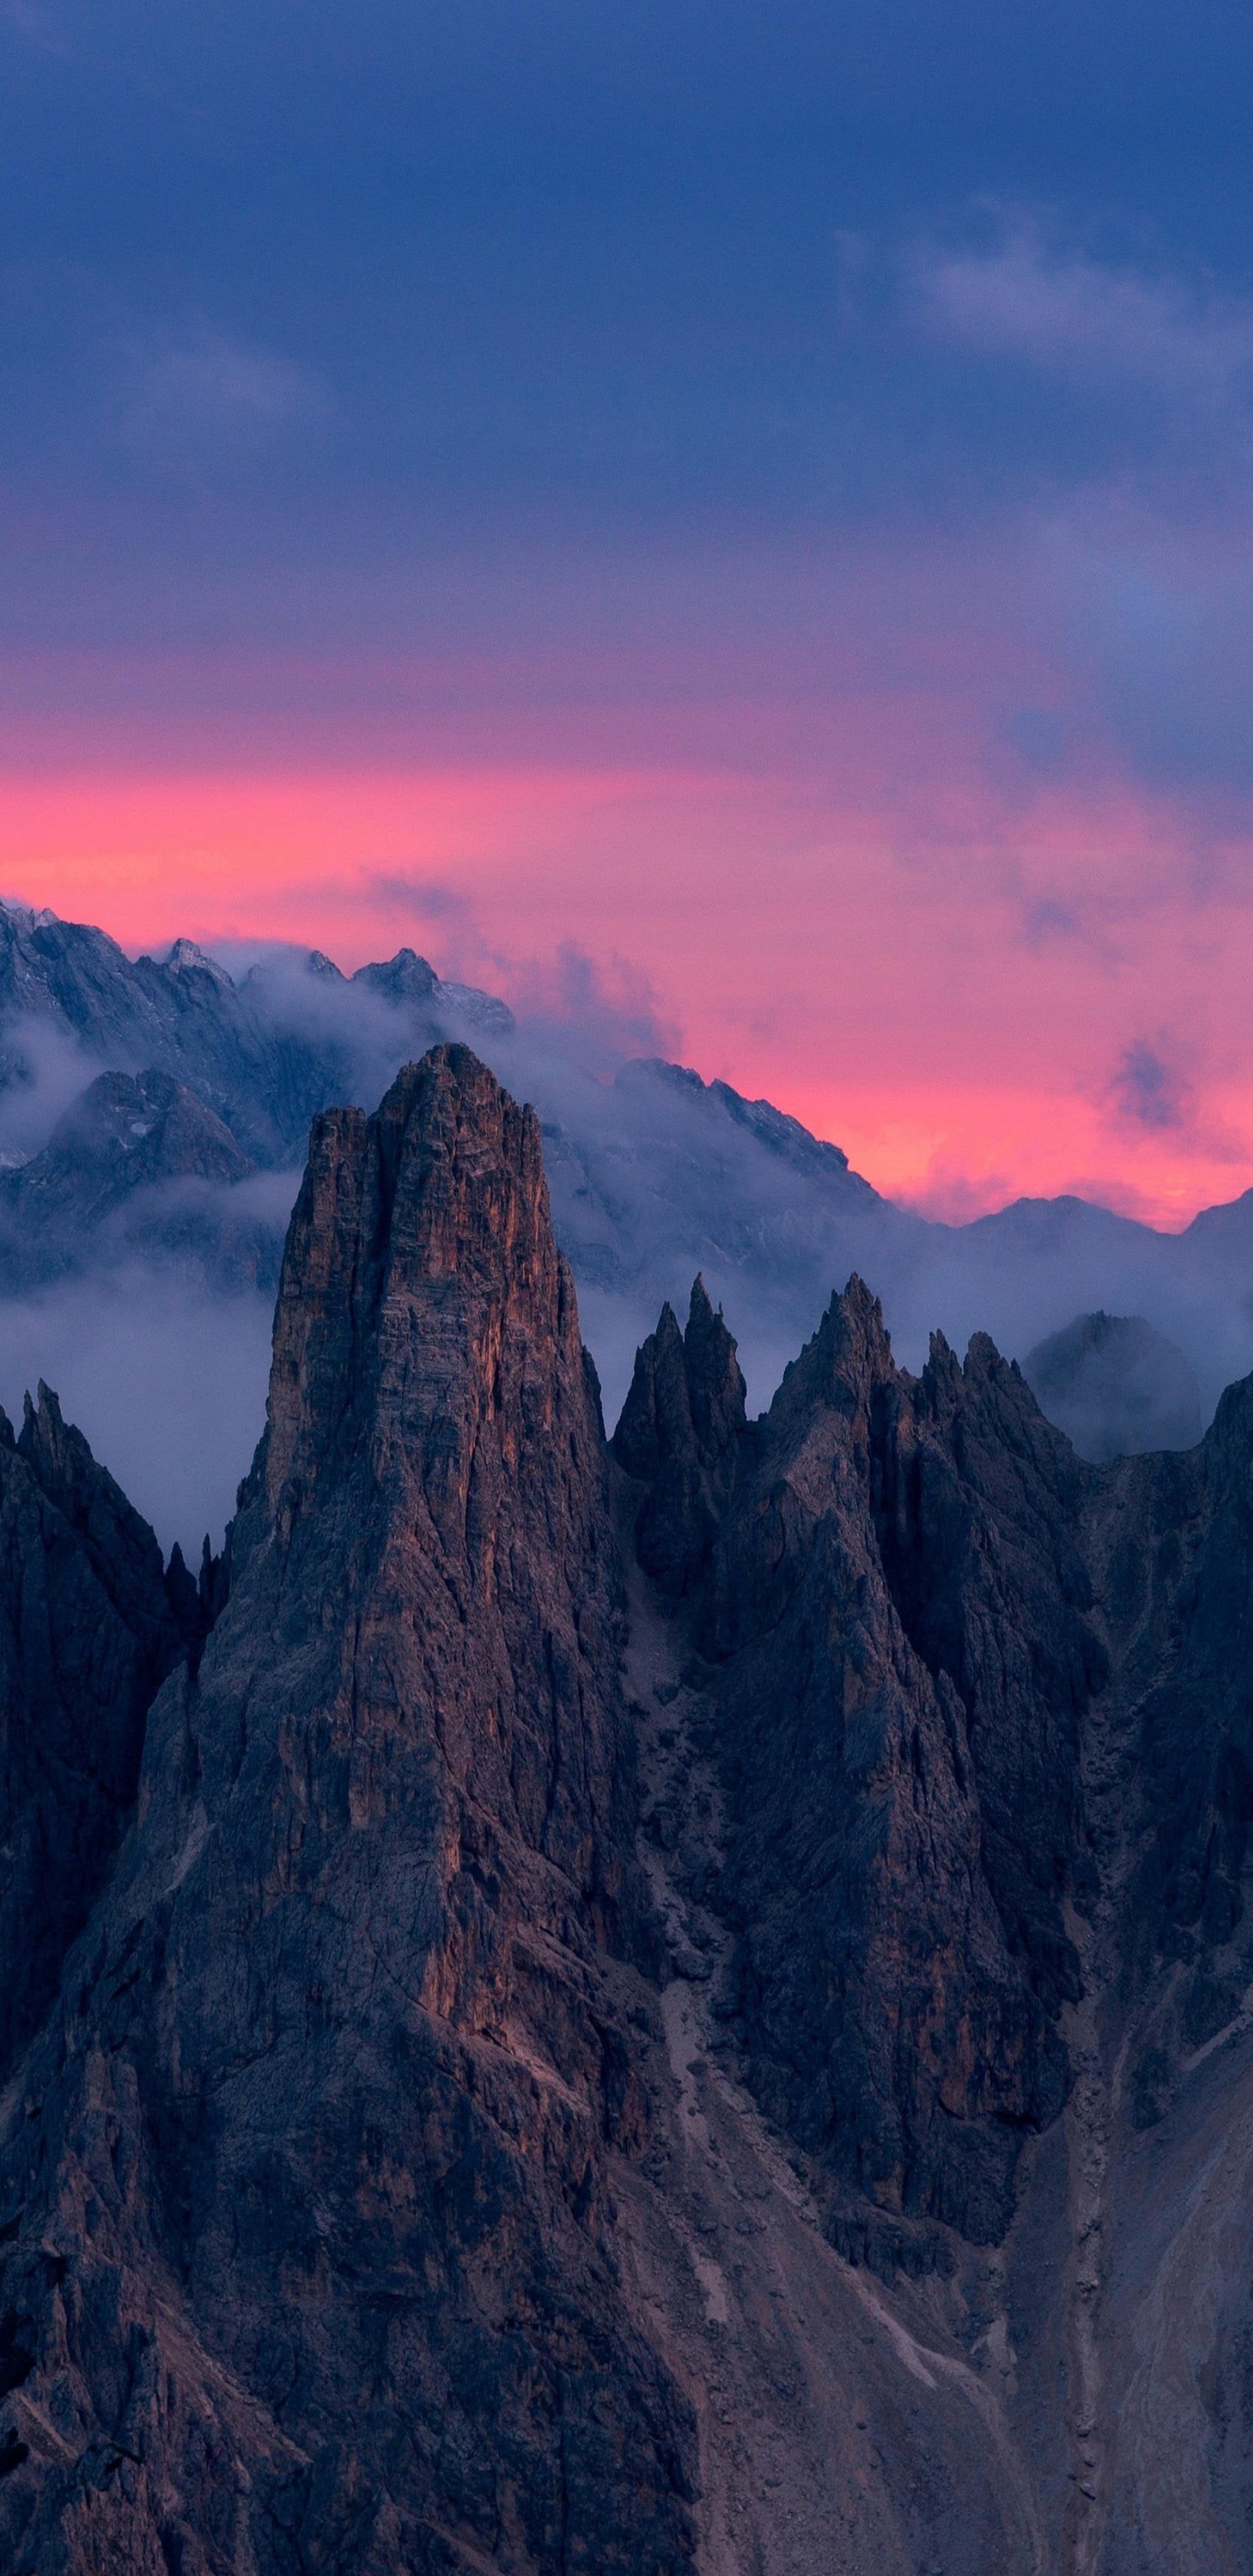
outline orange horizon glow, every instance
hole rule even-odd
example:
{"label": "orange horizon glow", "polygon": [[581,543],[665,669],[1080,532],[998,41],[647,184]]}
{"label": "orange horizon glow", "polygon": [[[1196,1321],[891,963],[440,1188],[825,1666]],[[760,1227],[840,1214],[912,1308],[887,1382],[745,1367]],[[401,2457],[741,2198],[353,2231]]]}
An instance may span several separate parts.
{"label": "orange horizon glow", "polygon": [[[1170,807],[1124,789],[1037,795],[1009,810],[966,785],[931,792],[924,827],[883,791],[881,738],[837,795],[782,778],[681,765],[476,763],[205,771],[12,769],[0,781],[0,884],[10,896],[104,928],[133,953],[175,937],[295,941],[324,949],[348,970],[403,943],[427,950],[441,971],[485,984],[525,1008],[551,991],[562,949],[572,942],[597,967],[608,1003],[650,995],[661,1047],[752,1097],[765,1096],[838,1145],[881,1192],[958,1220],[1018,1198],[1075,1192],[1168,1229],[1253,1185],[1253,914],[1245,897],[1243,853],[1220,853],[1200,879],[1184,822]],[[1170,1098],[1129,1113],[1116,1073],[1128,1050],[1160,1048],[1179,1069]]]}

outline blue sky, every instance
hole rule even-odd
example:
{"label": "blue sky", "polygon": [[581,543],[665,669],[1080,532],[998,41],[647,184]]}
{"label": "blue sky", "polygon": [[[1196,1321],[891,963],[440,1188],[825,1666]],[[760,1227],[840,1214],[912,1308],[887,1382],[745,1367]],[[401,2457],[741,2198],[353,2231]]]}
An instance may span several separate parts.
{"label": "blue sky", "polygon": [[[1140,7],[547,5],[162,7],[13,0],[0,11],[0,755],[13,767],[535,762],[657,765],[774,783],[735,900],[769,894],[788,799],[839,853],[870,806],[906,874],[899,900],[985,901],[990,871],[1019,886],[1011,935],[1026,957],[1069,943],[1110,989],[1105,1075],[1094,1035],[1065,1039],[1055,1078],[1095,1093],[1131,1047],[1149,1048],[1193,1098],[1209,1077],[1193,1051],[1204,977],[1175,992],[1168,961],[1216,899],[1242,920],[1253,777],[1250,450],[1253,433],[1253,20],[1233,6]],[[625,954],[681,1021],[699,960],[677,956],[635,891],[601,920],[597,889],[616,862],[592,840],[584,937]],[[509,962],[526,908],[474,881],[486,947]],[[840,1050],[798,1003],[796,1063],[826,1044],[838,1107]],[[3,841],[9,876],[30,883],[44,860],[15,824]],[[848,880],[834,858],[820,924],[834,958]],[[738,1066],[736,1005],[722,1038],[697,1015],[707,1060]],[[1124,847],[1137,799],[1150,860]],[[1214,1081],[1244,1081],[1234,1037]],[[654,816],[669,869],[683,834]]]}
{"label": "blue sky", "polygon": [[[773,7],[261,6],[185,11],[16,0],[3,14],[4,453],[12,488],[63,521],[39,532],[62,571],[44,593],[50,635],[107,610],[110,574],[135,603],[167,547],[192,574],[265,551],[337,571],[472,540],[666,542],[675,532],[754,542],[801,528],[963,521],[1119,476],[1172,525],[1206,513],[1237,464],[1229,434],[1247,396],[1253,26],[1234,8]],[[1017,261],[1017,319],[945,294],[954,266],[991,278]],[[1197,458],[1179,415],[1210,364],[1207,453]],[[1128,297],[1159,313],[1160,345],[1137,366]],[[1092,321],[1067,343],[1061,304],[1078,280]],[[1100,295],[1115,325],[1102,360]]]}

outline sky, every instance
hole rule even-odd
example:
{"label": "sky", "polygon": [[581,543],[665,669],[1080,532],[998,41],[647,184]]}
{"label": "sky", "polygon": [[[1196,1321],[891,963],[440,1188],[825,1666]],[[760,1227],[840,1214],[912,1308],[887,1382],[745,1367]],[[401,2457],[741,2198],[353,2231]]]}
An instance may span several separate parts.
{"label": "sky", "polygon": [[1231,0],[1005,8],[1002,0],[719,0],[210,1],[194,12],[130,0],[0,1],[0,888],[144,946],[174,937],[306,940],[350,967],[404,943],[516,1000],[589,990],[649,1044],[800,1115],[885,1190],[956,1218],[1029,1194],[1074,1190],[1169,1227],[1253,1184],[1253,20]]}

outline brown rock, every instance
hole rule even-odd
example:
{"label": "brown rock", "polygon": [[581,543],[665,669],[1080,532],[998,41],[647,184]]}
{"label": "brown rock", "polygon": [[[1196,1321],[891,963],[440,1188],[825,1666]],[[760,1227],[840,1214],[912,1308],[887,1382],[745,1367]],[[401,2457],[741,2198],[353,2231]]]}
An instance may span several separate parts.
{"label": "brown rock", "polygon": [[618,1688],[618,1593],[597,1408],[583,1365],[571,1281],[552,1239],[536,1124],[463,1049],[405,1068],[373,1120],[348,1111],[318,1119],[280,1285],[269,1423],[234,1534],[231,1596],[199,1668],[168,1685],[150,1720],[137,1830],[83,1955],[82,1986],[26,2075],[44,2101],[38,2129],[10,2140],[4,2170],[8,2304],[24,2325],[26,2456],[0,2484],[0,2532],[39,2573],[114,2565],[330,2569],[674,2569],[689,2558],[689,2408],[625,2314],[606,2222],[605,2155],[638,2149],[648,2122],[607,1951],[636,1933],[630,1766]]}

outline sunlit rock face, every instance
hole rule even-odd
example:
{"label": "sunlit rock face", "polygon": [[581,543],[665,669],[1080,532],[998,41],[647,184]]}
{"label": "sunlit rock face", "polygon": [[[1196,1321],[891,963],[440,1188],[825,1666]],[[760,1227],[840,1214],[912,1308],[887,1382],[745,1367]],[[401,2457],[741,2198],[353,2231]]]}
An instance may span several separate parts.
{"label": "sunlit rock face", "polygon": [[[198,1549],[204,1528],[222,1531],[262,1420],[273,1300],[312,1116],[347,1101],[373,1109],[403,1064],[440,1042],[468,1041],[539,1115],[556,1238],[576,1277],[583,1331],[615,1416],[663,1306],[686,1319],[693,1273],[734,1324],[749,1406],[766,1404],[838,1284],[857,1273],[881,1300],[897,1357],[919,1368],[937,1324],[956,1348],[984,1328],[1032,1374],[1039,1348],[1082,1310],[1123,1352],[1080,1353],[1079,1411],[1066,1411],[1074,1355],[1043,1409],[1094,1459],[1194,1441],[1228,1383],[1253,1364],[1253,1191],[1169,1236],[1076,1198],[1021,1201],[965,1225],[934,1224],[883,1197],[795,1118],[681,1065],[635,1055],[642,1029],[595,1015],[517,1022],[498,999],[442,977],[410,948],[345,976],[319,952],[275,949],[233,975],[185,939],[161,959],[129,957],[101,931],[0,900],[0,1398],[16,1408],[26,1379],[48,1376],[164,1538]],[[162,1402],[123,1412],[116,1381],[143,1363]],[[671,1484],[710,1477],[709,1461],[674,1451]],[[649,1502],[661,1564],[672,1500]],[[674,1561],[663,1580],[688,1588],[693,1570]],[[1137,1353],[1126,1337],[1160,1335]]]}
{"label": "sunlit rock face", "polygon": [[280,1284],[268,1429],[233,1533],[231,1594],[194,1679],[182,1669],[150,1713],[135,1832],[69,1977],[62,2013],[23,2077],[43,2107],[9,2139],[5,2218],[17,2219],[3,2295],[23,2318],[23,2409],[52,2404],[62,2429],[0,2484],[8,2541],[33,2567],[80,2566],[159,2564],[174,2532],[207,2564],[445,2566],[463,2549],[525,2566],[679,2567],[686,2559],[691,2408],[624,2311],[608,2241],[605,2158],[643,2151],[649,2114],[612,1965],[647,1940],[633,1859],[630,1767],[618,1678],[618,1591],[597,1394],[581,1352],[570,1276],[553,1243],[536,1125],[464,1051],[441,1050],[401,1075],[376,1117],[334,1112],[317,1123]]}
{"label": "sunlit rock face", "polygon": [[1081,1459],[986,1337],[900,1370],[875,1299],[856,1279],[828,1307],[765,1416],[748,1418],[734,1338],[702,1285],[647,1338],[611,1445],[550,1216],[537,1122],[464,1047],[441,1045],[397,1077],[376,1115],[336,1109],[316,1119],[279,1285],[267,1426],[220,1566],[164,1569],[154,1542],[47,1394],[0,1456],[10,1987],[0,2110],[0,2561],[30,2575],[383,2576],[383,2571],[742,2576],[1078,2576],[1240,2565],[1253,2497],[1245,2353],[1253,2323],[1253,1942],[1245,1910],[1253,1784],[1253,1386],[1233,1387],[1198,1447],[1098,1466]]}

